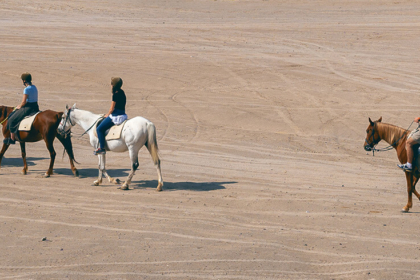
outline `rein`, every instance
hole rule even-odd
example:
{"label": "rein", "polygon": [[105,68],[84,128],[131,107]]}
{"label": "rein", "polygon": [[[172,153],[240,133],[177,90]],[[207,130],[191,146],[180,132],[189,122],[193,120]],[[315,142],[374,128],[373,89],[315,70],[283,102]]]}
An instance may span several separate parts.
{"label": "rein", "polygon": [[[10,115],[9,113],[9,116],[7,116],[4,120],[0,122],[0,126],[1,125],[6,121],[7,121],[9,117]],[[15,106],[12,112],[16,111],[17,109]]]}
{"label": "rein", "polygon": [[[378,149],[375,148],[375,145],[377,145],[381,139],[376,143],[375,144],[375,140],[374,136],[376,123],[375,122],[375,126],[373,126],[372,132],[372,136],[373,140],[372,141],[373,145],[371,149],[374,157],[374,155],[375,151],[379,152],[392,150],[397,143],[402,139],[409,130],[414,121],[412,121],[410,125],[405,131],[399,139],[398,139],[388,146],[384,148]],[[367,138],[365,140],[370,146],[371,144],[371,142],[370,144]],[[420,127],[420,124],[419,125]]]}
{"label": "rein", "polygon": [[101,117],[100,117],[93,123],[91,127],[90,127],[82,134],[81,135],[79,138],[80,138],[84,135],[92,128],[93,128],[94,125],[101,119],[103,119],[102,115]]}
{"label": "rein", "polygon": [[[65,137],[69,137],[67,136],[71,135],[71,128],[67,131],[64,130],[64,128],[66,125],[68,121],[72,127],[73,126],[76,125],[72,123],[70,118],[71,108],[68,111],[66,118],[63,125],[63,129],[61,131],[61,135],[62,133]],[[96,123],[101,119],[103,119],[103,116],[100,116],[86,131],[79,136],[79,138],[80,138],[91,130]]]}

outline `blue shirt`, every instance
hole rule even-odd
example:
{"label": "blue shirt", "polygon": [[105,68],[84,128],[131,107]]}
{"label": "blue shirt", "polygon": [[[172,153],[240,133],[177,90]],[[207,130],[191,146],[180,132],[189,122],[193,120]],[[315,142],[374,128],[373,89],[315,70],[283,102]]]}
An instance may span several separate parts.
{"label": "blue shirt", "polygon": [[23,94],[27,95],[27,102],[38,102],[38,91],[35,85],[29,85],[24,89]]}

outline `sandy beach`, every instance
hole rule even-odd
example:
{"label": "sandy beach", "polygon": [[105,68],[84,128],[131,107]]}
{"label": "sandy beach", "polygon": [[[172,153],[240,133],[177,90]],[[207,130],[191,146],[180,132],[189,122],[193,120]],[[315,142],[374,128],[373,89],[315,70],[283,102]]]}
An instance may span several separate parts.
{"label": "sandy beach", "polygon": [[[394,150],[372,154],[363,149],[369,117],[407,129],[415,117],[420,117],[420,51],[419,4],[414,1],[346,1],[202,0],[104,1],[21,0],[0,2],[0,105],[17,106],[22,98],[21,73],[30,72],[39,91],[40,110],[64,111],[67,104],[99,114],[108,112],[111,100],[110,79],[115,76],[123,78],[128,117],[143,116],[156,124],[164,184],[163,192],[156,192],[157,180],[156,170],[146,148],[139,153],[140,166],[127,192],[104,180],[102,186],[91,186],[98,175],[98,160],[80,126],[74,127],[72,140],[80,178],[72,176],[67,156],[58,140],[54,145],[57,152],[54,174],[49,178],[40,178],[48,168],[49,156],[44,141],[27,144],[28,175],[21,175],[22,163],[19,145],[10,147],[0,165],[0,279],[415,279],[420,277],[419,258],[420,203],[416,198],[409,214],[400,212],[408,200],[404,173],[396,167],[397,156]],[[124,182],[131,168],[128,153],[107,153],[107,171]],[[381,142],[377,148],[388,146]]]}

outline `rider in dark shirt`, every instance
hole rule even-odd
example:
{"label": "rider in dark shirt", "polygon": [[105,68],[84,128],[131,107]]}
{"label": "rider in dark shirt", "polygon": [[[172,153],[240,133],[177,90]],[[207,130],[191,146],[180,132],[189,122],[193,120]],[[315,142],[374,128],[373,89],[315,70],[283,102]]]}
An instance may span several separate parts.
{"label": "rider in dark shirt", "polygon": [[125,92],[121,89],[123,82],[121,78],[117,77],[111,79],[112,93],[112,101],[110,109],[108,113],[104,115],[104,119],[97,128],[97,133],[99,141],[99,148],[93,152],[95,155],[102,154],[106,154],[105,145],[105,132],[115,124],[119,124],[123,122],[123,121],[127,119],[127,115],[125,114],[126,98]]}

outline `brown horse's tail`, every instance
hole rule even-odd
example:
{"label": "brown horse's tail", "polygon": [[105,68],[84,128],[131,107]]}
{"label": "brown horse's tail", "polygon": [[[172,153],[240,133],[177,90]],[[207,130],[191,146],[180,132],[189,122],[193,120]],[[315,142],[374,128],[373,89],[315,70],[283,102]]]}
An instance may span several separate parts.
{"label": "brown horse's tail", "polygon": [[67,153],[70,159],[74,161],[75,163],[79,164],[75,159],[72,146],[71,137],[70,135],[66,137],[61,135],[62,134],[57,133],[56,138],[61,142],[64,147],[63,155],[64,157],[64,153]]}
{"label": "brown horse's tail", "polygon": [[[61,142],[64,147],[63,156],[64,158],[64,153],[67,153],[70,159],[76,163],[79,164],[75,159],[70,135],[66,136],[64,136],[57,132],[56,136],[59,141]],[[61,112],[58,116],[57,114],[58,119],[56,123],[56,129],[57,129],[61,121],[61,117],[62,113]]]}

